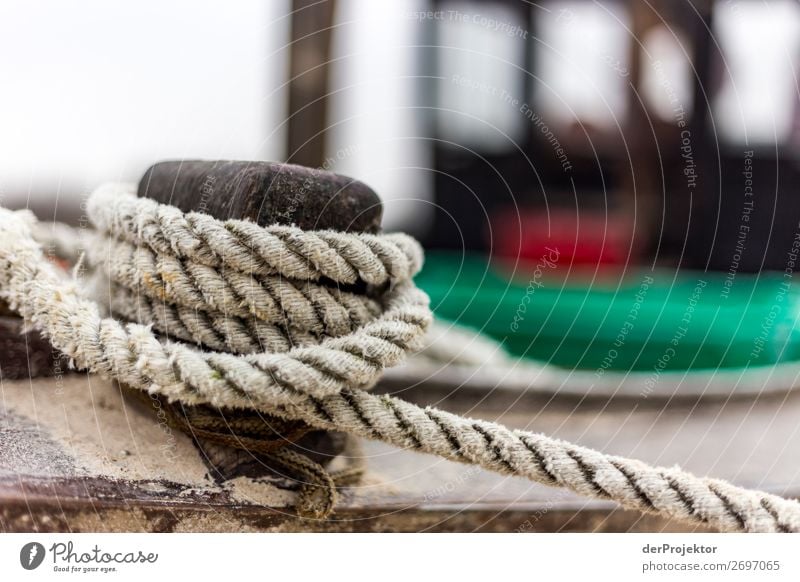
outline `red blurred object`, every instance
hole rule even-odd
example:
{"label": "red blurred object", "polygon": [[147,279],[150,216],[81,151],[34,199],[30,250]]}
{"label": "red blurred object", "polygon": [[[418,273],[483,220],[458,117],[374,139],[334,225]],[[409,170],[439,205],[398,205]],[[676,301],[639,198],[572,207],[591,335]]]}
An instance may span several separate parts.
{"label": "red blurred object", "polygon": [[552,211],[548,214],[543,212],[510,210],[497,213],[492,219],[493,256],[505,263],[512,261],[536,263],[553,254],[554,249],[559,257],[557,269],[589,268],[616,269],[626,264],[635,253],[632,248],[632,238],[633,230],[628,220],[618,216],[582,211],[579,216],[575,211],[561,210]]}

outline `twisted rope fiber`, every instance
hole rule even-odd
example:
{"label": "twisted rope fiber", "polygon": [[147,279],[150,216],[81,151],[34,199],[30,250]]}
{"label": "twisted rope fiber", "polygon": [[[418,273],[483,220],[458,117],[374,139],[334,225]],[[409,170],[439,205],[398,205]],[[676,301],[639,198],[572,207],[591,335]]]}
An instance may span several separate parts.
{"label": "twisted rope fiber", "polygon": [[160,341],[147,326],[101,317],[99,305],[83,297],[76,287],[45,259],[30,231],[31,217],[0,209],[0,296],[30,323],[47,334],[55,347],[74,359],[76,365],[168,399],[194,404],[253,409],[327,430],[337,430],[425,452],[550,485],[561,485],[584,495],[615,500],[624,506],[729,531],[800,531],[800,503],[762,492],[747,490],[716,479],[699,478],[675,468],[652,467],[638,461],[609,455],[526,431],[511,430],[499,424],[465,418],[431,408],[421,408],[396,398],[367,392],[386,367],[398,364],[408,352],[419,348],[431,318],[425,294],[414,287],[411,278],[421,264],[421,251],[412,239],[398,235],[375,236],[355,234],[305,232],[287,227],[260,228],[240,221],[218,221],[202,215],[189,214],[123,193],[102,190],[91,197],[89,208],[92,221],[102,233],[156,252],[207,266],[261,276],[280,275],[299,281],[332,281],[345,284],[368,283],[381,307],[379,315],[341,336],[321,335],[318,344],[295,346],[279,352],[238,355],[205,350],[183,342]]}

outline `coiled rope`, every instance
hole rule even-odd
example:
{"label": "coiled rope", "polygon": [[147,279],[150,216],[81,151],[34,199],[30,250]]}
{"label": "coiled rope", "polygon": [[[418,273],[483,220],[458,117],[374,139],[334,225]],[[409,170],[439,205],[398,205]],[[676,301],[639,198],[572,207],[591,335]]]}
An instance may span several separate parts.
{"label": "coiled rope", "polygon": [[[46,259],[32,231],[38,227],[30,214],[0,209],[0,296],[25,320],[48,336],[53,346],[72,358],[77,366],[171,401],[222,408],[251,409],[325,430],[336,430],[551,485],[566,487],[583,495],[613,500],[626,507],[727,531],[800,532],[800,503],[763,492],[744,489],[720,480],[696,477],[677,468],[653,467],[638,461],[606,454],[541,435],[414,405],[397,398],[367,392],[383,372],[423,345],[425,332],[431,320],[427,297],[410,280],[421,266],[422,252],[417,243],[407,236],[309,232],[290,227],[261,228],[249,222],[217,220],[135,197],[127,188],[106,187],[91,195],[88,214],[101,240],[92,256],[109,279],[111,289],[146,306],[126,315],[147,325],[103,317],[100,304],[86,298],[76,282],[67,278]],[[182,339],[177,342],[155,334],[149,324]]]}

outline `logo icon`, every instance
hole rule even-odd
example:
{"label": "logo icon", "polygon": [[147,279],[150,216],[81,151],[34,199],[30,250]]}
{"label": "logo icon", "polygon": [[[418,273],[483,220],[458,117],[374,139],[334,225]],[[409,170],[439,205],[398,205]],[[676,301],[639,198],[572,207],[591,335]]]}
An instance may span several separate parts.
{"label": "logo icon", "polygon": [[27,570],[33,570],[40,566],[45,557],[45,549],[43,545],[37,542],[30,542],[23,546],[20,552],[20,562],[23,568]]}

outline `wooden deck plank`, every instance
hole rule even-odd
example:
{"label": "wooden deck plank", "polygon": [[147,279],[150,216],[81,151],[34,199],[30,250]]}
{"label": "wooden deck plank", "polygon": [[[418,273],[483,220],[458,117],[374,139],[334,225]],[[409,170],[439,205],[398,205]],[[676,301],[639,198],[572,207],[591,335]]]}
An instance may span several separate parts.
{"label": "wooden deck plank", "polygon": [[[294,484],[266,469],[261,477],[239,476],[224,480],[213,474],[196,444],[188,437],[171,429],[143,402],[109,381],[79,373],[54,378],[4,381],[0,387],[0,531],[574,531],[685,530],[686,526],[616,508],[614,504],[585,499],[571,493],[374,442],[361,443],[369,471],[361,484],[345,490],[334,517],[326,522],[299,518],[292,510]],[[666,408],[653,402],[553,400],[529,395],[483,394],[468,390],[453,393],[419,386],[401,394],[409,400],[552,435],[606,451],[667,465],[678,463],[697,474],[714,476],[794,497],[800,492],[800,473],[798,469],[800,394],[760,399],[674,404]]]}

